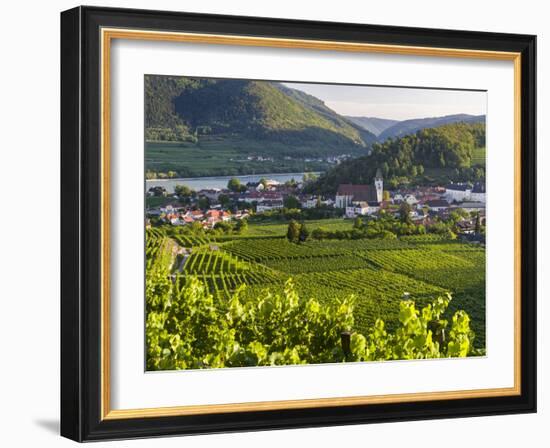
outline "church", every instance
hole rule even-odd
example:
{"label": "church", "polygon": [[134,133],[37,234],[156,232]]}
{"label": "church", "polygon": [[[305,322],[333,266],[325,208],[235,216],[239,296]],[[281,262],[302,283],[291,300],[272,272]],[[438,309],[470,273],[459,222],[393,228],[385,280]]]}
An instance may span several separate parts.
{"label": "church", "polygon": [[372,185],[364,185],[340,184],[337,191],[335,199],[335,207],[345,209],[347,217],[353,217],[359,215],[364,215],[373,213],[379,210],[380,204],[383,199],[383,180],[380,169],[378,169],[374,178]]}

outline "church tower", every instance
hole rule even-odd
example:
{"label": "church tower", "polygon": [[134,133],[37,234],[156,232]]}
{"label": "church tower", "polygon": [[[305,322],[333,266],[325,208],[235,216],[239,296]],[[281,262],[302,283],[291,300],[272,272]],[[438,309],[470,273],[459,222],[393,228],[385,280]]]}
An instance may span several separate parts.
{"label": "church tower", "polygon": [[380,168],[378,168],[374,179],[374,184],[376,191],[377,198],[377,202],[382,202],[383,198],[383,181],[382,174]]}

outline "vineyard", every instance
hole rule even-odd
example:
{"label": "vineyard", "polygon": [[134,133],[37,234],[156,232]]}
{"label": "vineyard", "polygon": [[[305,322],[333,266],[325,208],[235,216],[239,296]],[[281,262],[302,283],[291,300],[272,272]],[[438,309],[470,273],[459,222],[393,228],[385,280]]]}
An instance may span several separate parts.
{"label": "vineyard", "polygon": [[[312,298],[328,306],[355,295],[354,324],[357,331],[365,331],[380,317],[391,331],[399,324],[398,314],[404,294],[420,305],[425,305],[436,296],[449,292],[453,294],[454,299],[449,306],[449,313],[462,309],[472,318],[471,326],[476,335],[474,345],[479,348],[485,347],[485,248],[432,234],[407,236],[392,240],[376,239],[307,241],[301,244],[289,243],[285,237],[287,226],[283,224],[260,224],[252,223],[247,234],[214,236],[197,235],[167,226],[148,229],[146,237],[146,265],[148,270],[159,264],[169,267],[175,288],[181,291],[192,277],[198,279],[214,297],[216,303],[223,304],[243,285],[247,287],[240,293],[246,302],[253,302],[266,293],[283,294],[287,279],[292,278],[296,291],[302,298]],[[306,223],[311,229],[324,222],[336,229],[348,229],[352,225],[339,219]]]}

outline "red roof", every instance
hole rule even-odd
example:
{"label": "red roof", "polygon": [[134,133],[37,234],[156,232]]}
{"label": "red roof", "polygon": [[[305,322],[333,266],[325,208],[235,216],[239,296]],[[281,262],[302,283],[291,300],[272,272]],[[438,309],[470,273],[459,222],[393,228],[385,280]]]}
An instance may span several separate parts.
{"label": "red roof", "polygon": [[376,202],[378,198],[376,190],[374,187],[375,186],[367,185],[340,184],[338,188],[337,195],[342,196],[352,196],[352,201],[357,201]]}

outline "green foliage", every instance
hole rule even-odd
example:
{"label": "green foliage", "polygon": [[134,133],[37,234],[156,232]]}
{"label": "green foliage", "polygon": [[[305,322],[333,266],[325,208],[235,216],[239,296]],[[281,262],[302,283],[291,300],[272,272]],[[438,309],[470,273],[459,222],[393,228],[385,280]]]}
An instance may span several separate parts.
{"label": "green foliage", "polygon": [[246,186],[242,185],[239,179],[237,178],[231,178],[228,182],[227,187],[229,190],[237,193],[239,192],[246,191]]}
{"label": "green foliage", "polygon": [[288,223],[288,228],[286,236],[287,240],[292,243],[297,243],[299,242],[300,232],[300,224],[294,220],[291,220],[289,224]]}
{"label": "green foliage", "polygon": [[301,223],[300,225],[299,238],[299,242],[302,243],[306,242],[308,240],[310,233],[305,223]]}
{"label": "green foliage", "polygon": [[410,214],[412,209],[410,205],[406,202],[402,202],[400,206],[399,211],[400,219],[402,223],[406,224],[410,224],[411,222],[411,218]]}
{"label": "green foliage", "polygon": [[147,316],[146,329],[147,351],[147,370],[154,370],[206,368],[266,365],[280,365],[327,362],[336,362],[342,358],[338,345],[340,332],[353,327],[352,305],[349,300],[330,307],[323,307],[315,300],[301,301],[290,280],[286,283],[284,294],[273,295],[267,292],[255,302],[244,302],[241,298],[241,290],[237,291],[226,303],[216,306],[214,298],[196,278],[190,277],[181,291],[170,287],[170,281],[161,281],[162,271],[155,271],[147,274]]}
{"label": "green foliage", "polygon": [[[386,331],[393,332],[399,327],[399,303],[405,290],[419,307],[424,307],[434,297],[450,291],[454,298],[449,307],[449,314],[463,309],[471,319],[470,325],[476,333],[475,349],[483,349],[485,342],[485,252],[483,247],[451,240],[443,233],[409,234],[410,227],[388,216],[381,220],[369,220],[365,221],[364,236],[358,239],[333,238],[320,241],[313,238],[320,225],[326,234],[341,235],[353,231],[351,220],[335,219],[303,222],[312,230],[310,239],[299,244],[290,243],[285,237],[289,225],[283,222],[249,223],[246,230],[237,231],[238,221],[228,230],[163,225],[147,230],[147,270],[158,263],[171,272],[174,289],[179,292],[192,275],[196,277],[214,297],[215,306],[227,302],[243,283],[247,288],[242,293],[242,300],[254,302],[263,295],[266,288],[273,294],[284,294],[284,283],[289,277],[293,278],[295,289],[300,297],[317,299],[321,305],[331,305],[352,295],[356,297],[354,312],[354,331],[366,335],[379,317],[384,321]],[[174,256],[178,248],[187,254]],[[385,233],[394,239],[384,238]],[[395,232],[404,232],[400,237]]]}
{"label": "green foliage", "polygon": [[[333,193],[341,183],[370,184],[378,167],[382,170],[385,182],[393,189],[401,184],[431,184],[453,180],[460,181],[484,181],[485,173],[483,166],[473,166],[474,149],[484,146],[485,134],[485,123],[454,123],[439,127],[420,130],[414,134],[373,144],[370,155],[344,162],[321,176],[317,182],[308,187],[310,192]],[[439,172],[439,177],[435,176]]]}
{"label": "green foliage", "polygon": [[283,204],[285,208],[290,209],[297,209],[301,208],[301,204],[299,200],[294,196],[293,195],[289,195],[284,198]]}
{"label": "green foliage", "polygon": [[[333,362],[432,358],[452,356],[463,357],[472,353],[472,333],[469,327],[469,319],[466,313],[459,311],[452,318],[452,325],[446,340],[443,334],[448,322],[441,318],[451,297],[441,297],[420,311],[416,310],[414,301],[401,302],[399,316],[400,326],[395,333],[387,332],[383,319],[378,319],[373,327],[365,334],[352,332],[350,347],[342,344],[343,335],[354,331],[354,296],[335,302],[331,305],[323,305],[313,298],[306,300],[299,297],[291,279],[287,281],[282,294],[265,291],[254,301],[243,300],[244,286],[238,289],[227,301],[216,303],[214,297],[196,277],[189,277],[182,288],[175,288],[161,266],[147,270],[146,283],[146,297],[147,315],[146,324],[147,370],[167,370],[322,363]],[[430,328],[434,323],[438,324],[436,333]]]}

